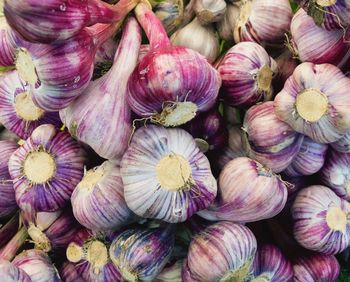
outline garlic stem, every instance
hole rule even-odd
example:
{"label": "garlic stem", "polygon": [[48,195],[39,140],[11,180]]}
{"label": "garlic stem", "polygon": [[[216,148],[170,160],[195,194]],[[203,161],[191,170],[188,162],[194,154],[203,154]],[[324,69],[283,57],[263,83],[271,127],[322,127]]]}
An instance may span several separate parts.
{"label": "garlic stem", "polygon": [[27,229],[23,226],[22,226],[13,238],[7,243],[5,247],[3,247],[0,251],[0,259],[3,259],[11,261],[16,255],[16,254],[25,242],[28,236],[28,234]]}

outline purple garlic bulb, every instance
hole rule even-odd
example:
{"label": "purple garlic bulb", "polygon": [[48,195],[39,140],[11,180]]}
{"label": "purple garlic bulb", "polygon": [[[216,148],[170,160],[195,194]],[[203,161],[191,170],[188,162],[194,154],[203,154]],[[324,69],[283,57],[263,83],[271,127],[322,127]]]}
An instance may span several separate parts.
{"label": "purple garlic bulb", "polygon": [[59,271],[60,275],[65,282],[85,282],[85,280],[78,274],[74,264],[67,261],[65,262],[64,262],[60,270]]}
{"label": "purple garlic bulb", "polygon": [[171,45],[170,41],[163,26],[158,18],[154,14],[146,2],[142,2],[136,6],[135,11],[138,20],[145,31],[150,43],[150,50],[142,59],[138,64],[131,76],[128,83],[129,94],[128,101],[131,108],[135,113],[143,118],[148,118],[153,122],[166,126],[177,126],[185,123],[194,118],[197,113],[206,111],[210,109],[215,105],[221,84],[221,80],[218,73],[207,61],[204,57],[195,51],[183,47]]}
{"label": "purple garlic bulb", "polygon": [[57,112],[46,112],[34,103],[32,94],[30,88],[20,77],[18,72],[16,70],[5,73],[1,79],[0,88],[0,122],[9,130],[13,132],[21,138],[26,139],[31,135],[34,129],[40,125],[49,123],[54,125],[60,127],[62,123]]}
{"label": "purple garlic bulb", "polygon": [[0,260],[0,270],[2,281],[11,282],[32,282],[31,278],[22,270],[19,268],[15,266],[10,262],[5,260]]}
{"label": "purple garlic bulb", "polygon": [[111,245],[109,254],[113,262],[120,272],[123,278],[127,281],[153,281],[164,267],[170,258],[174,245],[174,236],[172,226],[167,226],[166,228],[162,228],[142,230],[137,230],[131,229],[124,232],[115,238]]}
{"label": "purple garlic bulb", "polygon": [[299,151],[303,140],[303,135],[297,133],[286,123],[280,120],[274,111],[274,102],[266,102],[252,107],[246,113],[243,124],[243,130],[245,133],[243,136],[243,145],[245,148],[248,156],[266,166],[276,173],[283,171],[293,160]]}
{"label": "purple garlic bulb", "polygon": [[335,142],[350,130],[350,113],[348,109],[350,106],[350,95],[348,95],[350,88],[350,79],[343,74],[339,68],[330,64],[323,64],[303,63],[295,69],[292,76],[286,82],[283,89],[276,97],[274,103],[275,114],[280,120],[285,122],[291,126],[294,130],[307,136],[319,143],[328,143]]}
{"label": "purple garlic bulb", "polygon": [[254,42],[241,42],[232,47],[225,55],[219,64],[218,68],[222,81],[221,93],[225,102],[227,102],[230,106],[241,107],[249,107],[263,100],[271,100],[273,92],[272,85],[272,80],[277,72],[277,64],[260,45]]}
{"label": "purple garlic bulb", "polygon": [[[2,11],[0,11],[0,39],[1,37],[0,46],[0,66],[4,67],[9,66],[11,66],[15,64],[16,51],[16,47],[15,36],[12,30],[8,24],[7,23],[5,18],[2,14],[1,15]],[[0,9],[2,9],[1,4],[0,5]]]}
{"label": "purple garlic bulb", "polygon": [[324,186],[318,185],[313,185],[299,191],[297,195],[291,210],[294,223],[294,237],[304,248],[326,254],[336,254],[341,252],[347,248],[350,242],[350,224],[349,220],[350,204],[346,201],[340,198],[330,189]]}
{"label": "purple garlic bulb", "polygon": [[157,277],[156,276],[155,282],[177,282],[182,281],[182,268],[183,262],[184,261],[180,260],[175,261],[175,262],[165,266],[163,270],[161,271]]}
{"label": "purple garlic bulb", "polygon": [[58,130],[52,125],[47,124],[37,127],[32,134],[24,143],[24,144],[13,153],[9,161],[9,172],[13,181],[14,188],[16,195],[16,200],[20,208],[24,209],[31,208],[36,211],[54,211],[64,207],[70,199],[70,197],[75,187],[83,177],[84,155],[83,151],[77,143],[67,132]]}
{"label": "purple garlic bulb", "polygon": [[127,205],[134,213],[145,218],[155,218],[173,223],[185,221],[198,211],[207,208],[216,196],[217,188],[217,184],[215,179],[212,174],[209,162],[205,155],[199,150],[193,137],[183,129],[168,129],[152,125],[143,127],[137,130],[134,135],[132,141],[121,162],[121,174],[124,186],[124,194]]}
{"label": "purple garlic bulb", "polygon": [[187,259],[185,263],[182,277],[184,282],[201,282],[224,281],[244,281],[248,276],[253,263],[257,247],[257,242],[252,232],[245,226],[224,221],[211,225],[196,235],[195,235],[190,244]]}

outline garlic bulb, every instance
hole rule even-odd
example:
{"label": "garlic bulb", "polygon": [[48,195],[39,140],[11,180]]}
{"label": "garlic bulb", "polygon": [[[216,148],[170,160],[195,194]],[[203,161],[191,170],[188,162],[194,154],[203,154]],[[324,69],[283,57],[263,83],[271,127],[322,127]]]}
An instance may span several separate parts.
{"label": "garlic bulb", "polygon": [[206,210],[198,212],[199,215],[209,220],[227,220],[237,222],[252,222],[274,217],[283,209],[287,200],[288,193],[286,185],[280,177],[272,173],[270,169],[263,167],[260,163],[245,157],[240,157],[234,159],[225,165],[219,176],[218,189],[218,196],[213,204]]}
{"label": "garlic bulb", "polygon": [[111,260],[109,252],[112,241],[116,234],[111,233],[111,234],[102,232],[96,233],[84,229],[76,233],[75,237],[68,246],[66,252],[66,256],[69,262],[73,263],[77,274],[85,281],[102,282],[119,281],[123,281],[120,273]]}
{"label": "garlic bulb", "polygon": [[34,103],[30,88],[20,77],[18,72],[16,70],[7,72],[1,79],[0,90],[0,123],[4,125],[9,130],[13,132],[21,138],[26,139],[31,135],[34,129],[40,125],[49,123],[54,125],[60,127],[62,123],[57,112],[46,112]]}
{"label": "garlic bulb", "polygon": [[205,230],[194,236],[189,247],[187,261],[184,267],[187,271],[187,274],[183,272],[183,282],[196,281],[201,282],[224,281],[244,281],[247,277],[253,262],[257,247],[257,242],[252,232],[245,226],[224,221],[209,226]]}
{"label": "garlic bulb", "polygon": [[155,14],[160,20],[164,26],[164,27],[166,31],[169,35],[173,34],[179,27],[182,23],[184,11],[184,7],[183,0],[165,0],[167,1],[163,1],[159,2],[155,1],[157,3],[153,6],[153,10]]}
{"label": "garlic bulb", "polygon": [[82,150],[79,146],[71,137],[68,133],[57,129],[52,125],[46,124],[38,127],[34,130],[32,134],[22,146],[13,153],[9,161],[9,172],[13,181],[14,188],[16,195],[16,200],[20,208],[26,208],[28,206],[36,211],[54,211],[64,207],[69,200],[72,192],[83,176],[84,154]]}
{"label": "garlic bulb", "polygon": [[8,25],[4,16],[0,14],[0,39],[1,37],[0,46],[0,66],[10,66],[14,65],[15,61],[16,52],[15,51],[16,47],[15,38],[16,36],[11,29],[9,25]]}
{"label": "garlic bulb", "polygon": [[170,265],[166,266],[165,267],[159,274],[156,278],[155,281],[156,282],[178,282],[182,281],[181,275],[182,269],[183,260],[177,260],[177,261]]}
{"label": "garlic bulb", "polygon": [[0,248],[7,244],[15,235],[19,229],[20,229],[21,225],[19,214],[17,211],[14,215],[5,220],[1,218],[0,235]]}
{"label": "garlic bulb", "polygon": [[31,278],[22,270],[14,265],[8,261],[4,260],[0,260],[0,271],[3,281],[10,282],[32,282]]}
{"label": "garlic bulb", "polygon": [[0,162],[0,219],[7,217],[13,213],[17,209],[17,205],[11,177],[8,170],[8,163],[11,156],[19,147],[15,142],[6,140],[2,140],[0,143],[0,157],[1,155]]}
{"label": "garlic bulb", "polygon": [[121,0],[114,6],[107,4],[99,0],[72,0],[68,1],[54,0],[39,1],[37,0],[24,0],[20,2],[16,0],[6,0],[4,3],[4,13],[8,22],[11,27],[24,37],[27,41],[45,43],[49,43],[67,40],[80,32],[84,28],[97,23],[113,23],[121,20],[134,8],[138,1],[134,0]]}
{"label": "garlic bulb", "polygon": [[222,81],[222,86],[221,91],[224,101],[228,103],[230,106],[239,107],[249,107],[264,99],[265,100],[271,100],[273,91],[272,88],[272,80],[277,72],[277,65],[276,63],[261,46],[253,42],[240,42],[229,50],[219,64],[218,68]]}
{"label": "garlic bulb", "polygon": [[174,247],[174,236],[172,226],[167,226],[166,228],[148,229],[149,230],[130,229],[122,233],[114,239],[110,247],[109,254],[113,262],[120,272],[123,278],[127,281],[153,281],[162,270],[169,259]]}
{"label": "garlic bulb", "polygon": [[[121,162],[121,174],[124,186],[124,194],[126,202],[130,209],[136,214],[145,218],[154,218],[161,219],[168,222],[182,222],[186,220],[199,210],[204,209],[213,201],[216,195],[217,187],[216,181],[211,172],[208,160],[196,145],[195,141],[189,133],[181,129],[167,129],[151,125],[137,130],[134,135],[132,141]],[[144,189],[145,185],[149,188]]]}
{"label": "garlic bulb", "polygon": [[279,249],[275,246],[271,244],[265,244],[260,246],[259,246],[254,260],[253,267],[253,278],[251,282],[275,281],[276,282],[280,281],[287,282],[293,282],[293,267],[291,263],[287,260]]}
{"label": "garlic bulb", "polygon": [[350,244],[350,224],[349,220],[350,204],[346,201],[340,198],[331,190],[325,186],[315,185],[303,189],[298,193],[291,210],[294,223],[294,235],[296,240],[304,247],[311,250],[327,254],[336,254],[342,252]]}
{"label": "garlic bulb", "polygon": [[226,2],[223,0],[196,0],[193,8],[199,21],[203,24],[207,24],[221,20],[223,18],[226,11]]}
{"label": "garlic bulb", "polygon": [[136,65],[141,42],[141,31],[139,26],[134,18],[129,18],[123,30],[123,34],[115,56],[112,68],[104,75],[100,78],[90,83],[81,95],[67,107],[60,111],[60,116],[63,122],[67,127],[71,134],[79,140],[89,145],[99,155],[107,159],[116,159],[121,158],[127,147],[132,132],[131,111],[126,101],[127,91],[127,82]]}
{"label": "garlic bulb", "polygon": [[327,281],[331,282],[336,281],[339,275],[340,271],[340,266],[336,258],[332,255],[328,255],[317,253],[308,256],[302,257],[297,258],[293,266],[294,274],[293,281],[298,282],[321,281]]}
{"label": "garlic bulb", "polygon": [[105,161],[102,165],[93,169],[88,171],[72,193],[71,200],[75,218],[85,227],[96,231],[107,230],[114,230],[130,221],[132,214],[125,202],[124,195],[124,188],[121,177],[119,165],[109,161]]}
{"label": "garlic bulb", "polygon": [[207,62],[213,63],[218,56],[220,52],[219,40],[215,33],[214,27],[211,25],[202,25],[197,16],[188,24],[182,28],[177,30],[171,37],[171,42],[176,46],[180,46],[188,48],[196,51],[204,56],[209,61]]}
{"label": "garlic bulb", "polygon": [[240,2],[240,15],[234,29],[234,38],[236,43],[244,41],[254,41],[258,43],[282,43],[284,38],[284,34],[288,31],[292,17],[292,12],[290,4],[288,0],[282,0],[278,1],[272,0],[244,0]]}
{"label": "garlic bulb", "polygon": [[139,63],[129,79],[128,86],[129,93],[128,98],[129,105],[134,112],[141,117],[149,119],[153,122],[166,126],[177,126],[185,123],[194,118],[197,113],[206,111],[210,109],[215,105],[221,83],[220,77],[218,73],[207,61],[204,57],[193,50],[178,46],[171,45],[163,26],[159,20],[145,3],[141,2],[135,9],[136,15],[150,42],[150,50],[147,54]]}
{"label": "garlic bulb", "polygon": [[65,262],[64,262],[60,270],[59,271],[60,275],[65,282],[85,282],[82,277],[78,274],[76,269],[75,268],[74,264],[67,261]]}
{"label": "garlic bulb", "polygon": [[300,176],[305,175],[311,175],[317,172],[321,169],[324,164],[328,147],[326,144],[321,144],[314,141],[306,136],[305,136],[302,143],[299,151],[292,161],[290,165],[284,171],[284,173],[292,177]]}
{"label": "garlic bulb", "polygon": [[239,6],[236,4],[227,3],[226,11],[224,16],[221,20],[216,23],[216,28],[219,34],[220,38],[228,42],[233,42],[234,40],[233,34],[234,30],[234,28],[239,17]]}
{"label": "garlic bulb", "polygon": [[318,65],[311,63],[303,63],[295,69],[292,76],[287,81],[282,91],[276,97],[274,103],[275,112],[278,118],[290,125],[296,131],[306,135],[315,141],[321,143],[330,143],[338,140],[346,133],[350,130],[350,112],[347,110],[350,105],[350,97],[348,93],[350,90],[350,78],[348,78],[336,67],[330,64],[324,64]]}
{"label": "garlic bulb", "polygon": [[273,172],[278,173],[287,168],[299,151],[301,145],[303,140],[303,136],[295,132],[289,125],[278,118],[274,111],[274,102],[266,102],[252,107],[246,112],[243,125],[243,130],[245,133],[242,140],[248,156],[256,160],[274,171]]}
{"label": "garlic bulb", "polygon": [[24,271],[30,277],[31,281],[41,281],[60,282],[62,281],[55,266],[52,263],[49,257],[42,251],[33,249],[24,251],[15,257],[13,261],[13,265]]}
{"label": "garlic bulb", "polygon": [[350,56],[349,44],[347,43],[348,39],[344,38],[344,30],[335,30],[329,31],[317,26],[311,17],[303,9],[299,9],[293,18],[290,27],[292,38],[292,47],[302,62],[311,62],[317,64],[330,63],[340,67],[347,61]]}
{"label": "garlic bulb", "polygon": [[350,200],[350,153],[341,153],[334,150],[330,150],[327,157],[326,161],[319,174],[321,179],[322,183],[332,189],[339,197],[343,198],[348,201]]}

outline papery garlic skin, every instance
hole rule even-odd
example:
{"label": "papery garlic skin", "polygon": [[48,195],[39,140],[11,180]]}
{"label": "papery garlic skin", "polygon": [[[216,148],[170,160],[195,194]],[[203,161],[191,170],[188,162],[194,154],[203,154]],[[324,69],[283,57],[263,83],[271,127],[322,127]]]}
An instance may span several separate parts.
{"label": "papery garlic skin", "polygon": [[107,40],[102,44],[101,44],[97,50],[95,57],[95,65],[101,64],[109,61],[113,61],[114,55],[115,57],[116,50],[118,46],[116,40],[113,38],[111,38]]}
{"label": "papery garlic skin", "polygon": [[75,218],[85,227],[96,231],[107,230],[114,230],[130,221],[133,214],[127,206],[124,197],[124,188],[120,172],[120,168],[119,165],[109,161],[105,161],[102,165],[93,169],[88,171],[72,193],[71,201]]}
{"label": "papery garlic skin", "polygon": [[298,153],[294,158],[291,164],[284,171],[284,173],[292,177],[300,176],[305,175],[311,175],[319,171],[323,166],[326,159],[326,155],[328,147],[328,144],[321,144],[316,142],[309,138],[310,137],[305,136],[301,145],[300,149]]}
{"label": "papery garlic skin", "polygon": [[293,17],[290,28],[292,39],[291,47],[295,49],[296,54],[302,62],[311,62],[317,64],[329,63],[341,67],[346,62],[350,55],[348,39],[344,37],[344,30],[337,30],[329,31],[317,26],[311,17],[303,9],[299,9]]}
{"label": "papery garlic skin", "polygon": [[350,105],[350,96],[347,94],[350,90],[350,78],[346,77],[338,68],[330,64],[323,64],[303,63],[296,68],[291,77],[287,80],[283,89],[276,97],[274,101],[274,107],[277,117],[291,126],[296,131],[306,135],[315,141],[321,143],[330,143],[338,140],[346,133],[350,130],[350,112],[347,110]]}
{"label": "papery garlic skin", "polygon": [[274,111],[274,102],[266,102],[252,107],[246,113],[243,124],[243,130],[245,133],[242,138],[243,145],[249,157],[256,160],[274,171],[273,172],[278,173],[285,170],[299,151],[301,145],[303,140],[303,135],[297,133],[286,123],[280,120]]}
{"label": "papery garlic skin", "polygon": [[0,66],[10,66],[14,65],[15,61],[16,52],[15,51],[16,49],[15,36],[9,25],[8,25],[4,16],[0,14],[0,39],[1,37],[0,44]]}
{"label": "papery garlic skin", "polygon": [[141,42],[141,31],[139,26],[134,18],[129,18],[123,30],[123,34],[115,56],[112,68],[104,75],[100,78],[90,83],[81,95],[66,108],[60,111],[60,117],[69,130],[72,136],[89,145],[98,154],[103,158],[115,160],[121,158],[127,147],[132,131],[131,110],[127,103],[127,83],[130,76],[136,65]]}
{"label": "papery garlic skin", "polygon": [[60,282],[62,281],[59,275],[57,270],[51,261],[47,254],[42,251],[33,249],[24,251],[15,257],[12,264],[27,273],[31,280],[32,281],[41,281]]}
{"label": "papery garlic skin", "polygon": [[335,254],[339,253],[349,246],[350,238],[350,223],[348,217],[350,210],[350,204],[346,201],[340,198],[330,189],[324,186],[318,185],[314,185],[303,189],[298,193],[291,210],[294,223],[294,235],[296,240],[304,247],[308,249],[326,254]]}
{"label": "papery garlic skin", "polygon": [[11,263],[8,261],[4,260],[0,260],[0,270],[2,281],[11,282],[32,282],[31,278],[22,270],[15,266]]}
{"label": "papery garlic skin", "polygon": [[223,0],[196,0],[193,8],[199,21],[203,24],[207,24],[221,20],[223,18],[226,11],[226,2]]}
{"label": "papery garlic skin", "polygon": [[334,150],[330,150],[327,156],[325,164],[322,168],[319,174],[321,182],[325,185],[332,189],[338,196],[348,201],[350,200],[350,153],[341,153]]}
{"label": "papery garlic skin", "polygon": [[161,271],[170,258],[174,245],[174,235],[171,225],[164,228],[141,230],[137,230],[130,229],[117,236],[112,243],[110,249],[110,256],[113,262],[120,272],[126,281],[153,281]]}
{"label": "papery garlic skin", "polygon": [[32,134],[24,143],[24,144],[13,153],[9,161],[9,171],[13,182],[17,204],[21,207],[28,205],[36,211],[54,211],[64,207],[69,200],[72,192],[83,176],[83,169],[85,157],[83,151],[73,138],[66,132],[60,130],[49,124],[38,126]]}
{"label": "papery garlic skin", "polygon": [[209,220],[225,220],[237,222],[252,222],[274,217],[283,209],[287,200],[288,193],[286,185],[281,178],[273,173],[270,169],[263,167],[260,163],[245,157],[240,157],[233,160],[226,164],[219,176],[218,189],[218,196],[215,202],[205,210],[198,212],[199,215]]}
{"label": "papery garlic skin", "polygon": [[155,282],[177,282],[182,281],[182,277],[181,272],[182,274],[182,269],[183,261],[181,260],[177,260],[176,262],[169,266],[165,266],[165,267],[160,274],[156,277]]}
{"label": "papery garlic skin", "polygon": [[293,282],[293,267],[290,261],[285,258],[280,249],[275,246],[271,244],[265,244],[260,246],[259,246],[254,260],[253,267],[253,278],[250,282],[259,282],[266,281],[277,282],[281,281],[288,282]]}
{"label": "papery garlic skin", "polygon": [[236,43],[244,41],[251,41],[259,43],[282,43],[284,38],[284,34],[288,31],[292,17],[292,12],[290,4],[288,0],[274,1],[276,0],[243,0],[240,4],[240,15],[234,30],[234,38]]}
{"label": "papery garlic skin", "polygon": [[219,21],[216,24],[216,28],[219,34],[220,38],[228,42],[234,42],[233,31],[236,23],[239,17],[239,5],[228,3],[227,2],[226,11],[224,17]]}
{"label": "papery garlic skin", "polygon": [[332,255],[328,255],[317,253],[304,257],[297,258],[293,266],[294,274],[293,281],[298,282],[321,281],[328,281],[333,282],[338,278],[340,271],[340,266],[336,258]]}
{"label": "papery garlic skin", "polygon": [[225,102],[234,107],[249,107],[262,100],[271,100],[273,91],[272,86],[272,80],[277,72],[277,65],[276,63],[261,46],[254,42],[240,42],[229,50],[219,64],[218,68],[222,81],[221,95],[222,95]]}
{"label": "papery garlic skin", "polygon": [[205,57],[209,61],[207,62],[213,63],[218,56],[220,52],[219,40],[215,33],[214,27],[211,25],[201,25],[197,17],[188,24],[182,28],[177,30],[171,37],[171,42],[176,46],[180,46],[188,48],[196,51]]}
{"label": "papery garlic skin", "polygon": [[224,221],[209,226],[206,229],[195,236],[190,243],[187,260],[188,278],[185,277],[183,272],[183,282],[196,281],[204,282],[219,281],[243,281],[247,278],[254,259],[257,247],[257,242],[252,232],[245,226]]}
{"label": "papery garlic skin", "polygon": [[[216,181],[211,172],[209,161],[196,145],[195,141],[189,133],[181,129],[167,129],[153,125],[143,127],[137,130],[134,135],[130,145],[123,157],[121,164],[121,174],[124,185],[124,194],[126,202],[130,209],[136,214],[145,218],[158,218],[170,223],[181,222],[186,220],[199,210],[204,209],[213,201],[216,195],[217,187]],[[147,186],[146,190],[143,188]]]}
{"label": "papery garlic skin", "polygon": [[7,72],[1,79],[0,88],[0,123],[4,125],[9,130],[13,132],[21,138],[26,139],[31,135],[34,129],[40,125],[49,123],[54,125],[60,127],[62,123],[57,112],[46,112],[35,105],[30,88],[20,77],[17,70]]}

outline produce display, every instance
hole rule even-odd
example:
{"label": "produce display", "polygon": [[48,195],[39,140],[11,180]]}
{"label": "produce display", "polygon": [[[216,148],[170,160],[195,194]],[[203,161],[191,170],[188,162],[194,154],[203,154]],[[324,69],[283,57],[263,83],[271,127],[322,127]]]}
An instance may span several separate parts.
{"label": "produce display", "polygon": [[8,0],[0,0],[0,282],[304,282],[350,282],[350,0]]}

